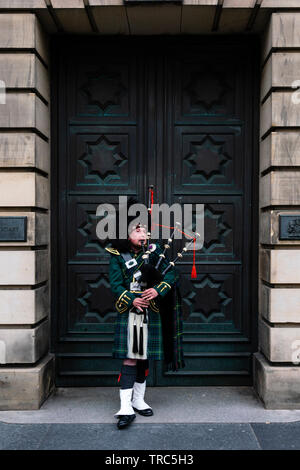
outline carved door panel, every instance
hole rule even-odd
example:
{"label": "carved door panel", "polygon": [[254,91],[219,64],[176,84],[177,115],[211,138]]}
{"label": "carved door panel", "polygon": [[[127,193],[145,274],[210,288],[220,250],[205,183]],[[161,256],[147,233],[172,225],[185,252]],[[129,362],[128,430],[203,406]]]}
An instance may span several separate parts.
{"label": "carved door panel", "polygon": [[[162,164],[161,173],[167,175],[163,182],[165,198],[170,204],[175,203],[204,204],[204,246],[196,255],[198,279],[191,280],[192,250],[180,262],[184,326],[184,344],[186,368],[175,373],[164,373],[161,364],[157,365],[157,385],[252,384],[252,353],[257,350],[256,329],[256,227],[255,217],[256,203],[255,176],[257,169],[256,148],[253,137],[255,133],[255,104],[257,105],[257,86],[255,76],[255,47],[242,43],[203,43],[199,40],[188,47],[183,43],[167,50],[164,58],[165,116],[165,146],[167,157]],[[176,241],[174,248],[175,255],[181,243]]]}
{"label": "carved door panel", "polygon": [[53,52],[53,131],[52,208],[52,349],[57,355],[57,386],[96,386],[115,385],[121,361],[111,358],[115,311],[109,286],[108,273],[109,256],[104,249],[107,244],[96,237],[96,207],[103,202],[117,204],[119,195],[136,195],[141,201],[146,200],[147,184],[154,183],[158,202],[205,203],[205,241],[203,249],[197,255],[198,279],[190,280],[192,259],[189,254],[178,267],[181,271],[185,335],[186,369],[177,373],[164,373],[161,363],[152,364],[149,385],[251,384],[251,355],[256,348],[254,287],[255,273],[253,216],[255,207],[252,175],[256,167],[256,150],[253,146],[254,117],[252,93],[255,89],[253,48],[247,41],[233,50],[229,45],[202,45],[201,40],[137,38],[119,39],[66,39],[62,47],[61,38],[59,50]]}

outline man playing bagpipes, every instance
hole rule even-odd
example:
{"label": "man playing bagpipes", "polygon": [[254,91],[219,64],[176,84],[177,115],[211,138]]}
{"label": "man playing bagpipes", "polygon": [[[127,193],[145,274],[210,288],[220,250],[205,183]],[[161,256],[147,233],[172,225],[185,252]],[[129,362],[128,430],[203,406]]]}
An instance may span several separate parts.
{"label": "man playing bagpipes", "polygon": [[[144,400],[146,385],[146,380],[149,370],[149,360],[164,360],[166,369],[175,371],[185,366],[184,361],[182,343],[182,336],[183,330],[182,319],[181,298],[178,285],[179,277],[173,263],[167,259],[166,251],[172,241],[171,236],[163,251],[158,243],[151,243],[146,228],[139,224],[130,228],[127,240],[111,240],[111,247],[105,249],[111,254],[109,273],[110,286],[116,300],[115,305],[117,313],[114,338],[113,357],[123,359],[121,370],[119,377],[121,408],[116,414],[119,430],[126,427],[136,418],[135,411],[144,416],[153,416],[153,410]],[[183,255],[179,253],[177,258]],[[184,248],[183,253],[188,249]]]}

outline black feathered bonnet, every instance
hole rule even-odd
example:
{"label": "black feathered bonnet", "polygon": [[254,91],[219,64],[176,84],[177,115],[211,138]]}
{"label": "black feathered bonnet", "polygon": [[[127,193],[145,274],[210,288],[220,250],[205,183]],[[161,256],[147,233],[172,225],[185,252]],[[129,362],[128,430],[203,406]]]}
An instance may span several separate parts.
{"label": "black feathered bonnet", "polygon": [[[127,239],[120,239],[119,236],[119,210],[117,210],[116,213],[116,222],[115,220],[116,228],[116,239],[109,239],[111,247],[115,248],[116,249],[121,253],[122,252],[127,252],[129,251],[131,247],[130,242],[127,236]],[[135,198],[131,196],[127,199],[127,203],[126,207],[127,213],[128,215],[128,210],[132,205],[137,204],[140,202]],[[127,215],[127,229],[129,225],[137,216],[136,215],[132,216]]]}

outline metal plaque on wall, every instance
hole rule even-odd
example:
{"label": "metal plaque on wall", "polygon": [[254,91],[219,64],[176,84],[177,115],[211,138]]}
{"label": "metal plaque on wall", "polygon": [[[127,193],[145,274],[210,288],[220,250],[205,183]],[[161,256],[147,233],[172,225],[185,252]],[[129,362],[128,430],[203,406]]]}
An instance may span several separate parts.
{"label": "metal plaque on wall", "polygon": [[280,215],[279,218],[279,239],[284,240],[292,239],[295,240],[300,240],[300,214],[298,215]]}
{"label": "metal plaque on wall", "polygon": [[27,241],[27,216],[0,216],[0,242],[19,241]]}

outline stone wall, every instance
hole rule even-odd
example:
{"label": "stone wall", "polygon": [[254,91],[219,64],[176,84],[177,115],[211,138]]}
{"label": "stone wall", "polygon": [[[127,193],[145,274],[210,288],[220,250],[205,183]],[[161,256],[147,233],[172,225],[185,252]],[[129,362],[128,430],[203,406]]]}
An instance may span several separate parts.
{"label": "stone wall", "polygon": [[1,77],[6,89],[5,100],[0,105],[0,216],[27,216],[27,240],[23,242],[0,242],[0,409],[38,409],[54,387],[54,356],[49,354],[50,320],[50,131],[49,41],[34,13],[0,13],[0,63]]}
{"label": "stone wall", "polygon": [[296,215],[300,213],[300,93],[294,88],[296,80],[300,86],[300,11],[273,13],[262,41],[262,59],[260,145],[260,240],[259,299],[259,352],[254,355],[254,387],[267,408],[300,408],[300,367],[297,363],[297,356],[300,363],[300,242],[296,240],[283,240],[279,238],[279,216],[285,214]]}

